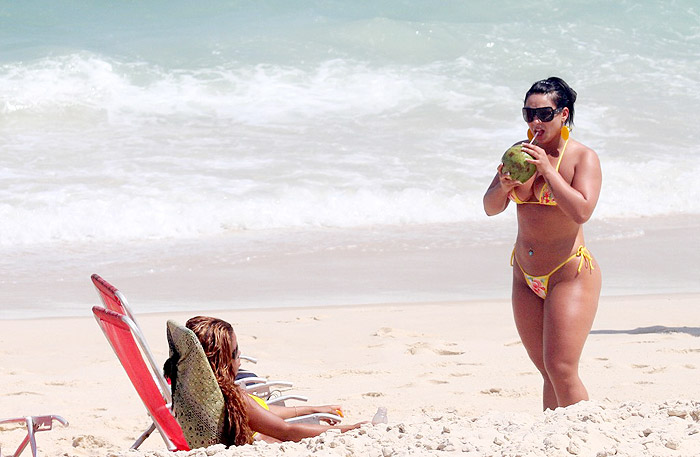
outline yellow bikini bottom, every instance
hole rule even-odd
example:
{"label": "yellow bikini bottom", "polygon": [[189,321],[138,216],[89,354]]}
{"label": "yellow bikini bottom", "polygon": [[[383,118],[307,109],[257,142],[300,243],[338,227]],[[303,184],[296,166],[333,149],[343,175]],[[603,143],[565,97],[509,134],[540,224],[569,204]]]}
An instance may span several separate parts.
{"label": "yellow bikini bottom", "polygon": [[513,266],[514,259],[524,276],[524,278],[531,290],[542,299],[546,298],[548,287],[548,282],[551,276],[555,273],[570,261],[576,257],[580,257],[578,269],[579,274],[584,264],[592,271],[594,268],[592,262],[592,256],[585,246],[582,245],[578,247],[577,251],[547,274],[542,276],[534,276],[525,272],[515,258],[515,248],[513,251],[511,257],[511,266]]}

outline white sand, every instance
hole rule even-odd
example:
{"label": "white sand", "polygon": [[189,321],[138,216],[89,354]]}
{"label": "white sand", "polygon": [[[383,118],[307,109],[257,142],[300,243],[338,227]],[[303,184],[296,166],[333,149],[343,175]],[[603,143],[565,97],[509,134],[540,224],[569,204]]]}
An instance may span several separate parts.
{"label": "white sand", "polygon": [[[560,455],[700,456],[700,414],[698,372],[700,365],[700,328],[697,324],[698,295],[647,296],[603,297],[598,316],[581,360],[581,373],[593,401],[544,414],[540,411],[540,378],[527,358],[514,327],[508,301],[489,301],[210,312],[234,324],[243,352],[260,358],[260,363],[249,367],[262,376],[294,381],[296,393],[308,396],[313,404],[342,403],[349,423],[371,419],[378,406],[388,407],[389,426],[368,427],[339,436],[333,433],[297,444],[255,445],[234,450],[210,449],[206,454],[247,455],[394,455],[432,455],[448,452],[477,456]],[[70,422],[68,426],[37,434],[41,456],[168,455],[157,432],[145,442],[138,454],[126,450],[149,422],[145,410],[94,320],[90,318],[3,321],[0,337],[0,418],[21,415],[60,414]],[[166,357],[165,322],[169,317],[184,322],[192,313],[138,315],[138,319],[159,361]],[[0,430],[0,444],[5,455],[13,451],[22,434],[14,426]]]}
{"label": "white sand", "polygon": [[[297,443],[269,444],[259,443],[241,448],[227,449],[222,445],[206,449],[207,455],[228,456],[263,456],[316,455],[337,456],[356,455],[376,457],[415,455],[439,455],[445,453],[456,453],[467,456],[542,456],[565,455],[600,456],[634,456],[651,455],[658,456],[697,455],[700,438],[700,403],[687,401],[661,405],[636,402],[631,402],[614,407],[593,402],[583,402],[568,408],[537,415],[521,413],[490,412],[473,418],[451,413],[418,416],[403,422],[373,426],[369,425],[343,434],[332,432]],[[188,455],[203,455],[195,450]]]}

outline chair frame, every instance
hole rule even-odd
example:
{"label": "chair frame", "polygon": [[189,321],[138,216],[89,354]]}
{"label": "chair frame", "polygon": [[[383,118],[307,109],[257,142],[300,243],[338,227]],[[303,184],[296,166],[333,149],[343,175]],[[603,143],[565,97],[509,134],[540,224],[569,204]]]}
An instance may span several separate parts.
{"label": "chair frame", "polygon": [[[150,347],[136,320],[125,296],[114,286],[97,274],[92,274],[91,279],[105,308],[118,314],[126,316],[130,319],[132,330],[135,335],[135,339],[142,347],[146,358],[153,369],[154,376],[160,386],[168,405],[171,410],[170,388],[163,390],[162,386],[168,384],[157,367]],[[144,431],[131,448],[136,450],[144,440],[149,437],[156,428],[155,421]]]}
{"label": "chair frame", "polygon": [[[130,449],[137,449],[150,434],[157,428],[166,445],[169,450],[190,450],[179,425],[172,414],[172,397],[169,385],[161,373],[143,334],[133,320],[126,315],[94,305],[92,309],[95,318],[132,382],[153,420],[153,424],[143,433],[137,439]],[[150,389],[152,394],[155,388],[158,392],[162,401],[162,405],[153,405],[146,396],[145,389]],[[113,328],[129,332],[129,337],[125,337],[122,341],[114,341]],[[145,370],[150,374],[150,378],[134,380],[140,370]],[[155,417],[163,406],[170,414],[170,419],[166,416]],[[131,356],[120,349],[120,344],[128,346],[126,350],[132,352]],[[146,383],[150,381],[151,385],[138,387],[139,381]],[[140,359],[134,360],[133,353],[139,351]],[[167,420],[167,424],[160,423]]]}
{"label": "chair frame", "polygon": [[46,415],[44,416],[27,416],[18,418],[0,419],[0,425],[14,423],[25,423],[27,431],[27,434],[17,448],[15,452],[7,457],[16,457],[20,455],[29,444],[30,446],[33,457],[37,457],[37,447],[35,435],[36,432],[52,430],[53,420],[60,422],[63,426],[69,426],[68,422],[62,417],[58,415]]}
{"label": "chair frame", "polygon": [[273,396],[274,393],[281,393],[282,389],[289,388],[293,386],[292,382],[282,381],[270,381],[265,378],[257,377],[247,377],[237,380],[235,383],[249,394],[262,398],[268,405],[273,404],[284,406],[286,401],[291,400],[295,400],[304,402],[308,401],[308,397],[300,395],[289,394],[285,395]]}

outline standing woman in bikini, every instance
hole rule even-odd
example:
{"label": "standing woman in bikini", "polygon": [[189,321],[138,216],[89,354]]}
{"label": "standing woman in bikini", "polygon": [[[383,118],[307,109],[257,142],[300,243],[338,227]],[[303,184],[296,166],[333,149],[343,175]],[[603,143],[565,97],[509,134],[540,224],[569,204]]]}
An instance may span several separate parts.
{"label": "standing woman in bikini", "polygon": [[502,164],[484,196],[483,205],[488,216],[503,212],[511,200],[517,204],[518,231],[513,256],[512,305],[516,327],[529,356],[543,376],[543,408],[548,409],[567,406],[589,398],[578,372],[578,366],[583,347],[594,320],[601,288],[601,274],[599,266],[585,247],[583,225],[592,215],[600,193],[602,177],[599,159],[593,150],[569,137],[569,126],[573,125],[575,93],[562,79],[552,77],[532,84],[524,99],[523,116],[529,127],[529,135],[535,138],[534,143],[523,142],[523,150],[534,158],[530,162],[536,165],[536,174],[525,183],[521,183],[502,171]]}

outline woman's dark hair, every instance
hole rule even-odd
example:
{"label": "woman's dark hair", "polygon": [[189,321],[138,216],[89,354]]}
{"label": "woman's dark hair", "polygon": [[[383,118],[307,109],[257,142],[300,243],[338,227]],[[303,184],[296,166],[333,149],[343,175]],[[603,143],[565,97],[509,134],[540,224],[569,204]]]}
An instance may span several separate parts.
{"label": "woman's dark hair", "polygon": [[535,82],[528,91],[525,96],[524,103],[531,94],[542,94],[551,95],[553,101],[557,109],[565,107],[569,108],[569,115],[565,123],[570,126],[573,126],[574,114],[574,104],[578,95],[563,79],[556,77],[549,77],[549,78]]}

